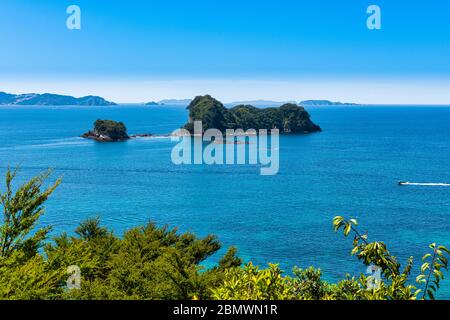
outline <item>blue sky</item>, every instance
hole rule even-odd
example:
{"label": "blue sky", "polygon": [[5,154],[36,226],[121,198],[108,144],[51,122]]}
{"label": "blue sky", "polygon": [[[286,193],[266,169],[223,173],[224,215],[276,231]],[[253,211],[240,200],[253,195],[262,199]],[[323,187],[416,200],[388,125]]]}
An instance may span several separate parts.
{"label": "blue sky", "polygon": [[[211,92],[226,100],[254,99],[258,98],[275,99],[329,98],[372,103],[450,103],[450,96],[445,89],[450,83],[450,2],[439,0],[420,1],[416,0],[348,0],[342,1],[320,0],[313,1],[289,0],[206,1],[202,0],[179,1],[157,0],[135,1],[64,0],[3,0],[0,4],[0,90],[19,92],[32,91],[49,91],[79,95],[95,93],[104,95],[120,102],[130,102]],[[66,29],[66,7],[72,4],[80,6],[82,14],[82,30],[71,30]],[[373,3],[382,9],[382,30],[368,30],[366,26],[366,8]],[[413,88],[422,88],[421,92],[412,92]]]}

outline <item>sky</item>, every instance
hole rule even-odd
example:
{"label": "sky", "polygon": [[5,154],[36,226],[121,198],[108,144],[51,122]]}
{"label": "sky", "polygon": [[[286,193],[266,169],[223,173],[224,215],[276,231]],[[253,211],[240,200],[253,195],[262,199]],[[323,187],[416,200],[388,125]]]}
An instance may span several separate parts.
{"label": "sky", "polygon": [[[257,99],[288,100],[325,99],[350,102],[384,104],[450,104],[450,2],[441,0],[341,0],[277,0],[230,0],[224,1],[188,0],[107,1],[95,0],[1,0],[0,5],[0,90],[13,93],[48,92],[81,96],[90,94],[99,95],[116,102],[143,102],[168,98],[190,98],[196,95],[209,93],[226,102]],[[78,5],[81,10],[81,30],[69,30],[65,24],[69,15],[65,12],[69,5]],[[378,5],[381,10],[381,30],[369,30],[366,26],[368,5]]]}

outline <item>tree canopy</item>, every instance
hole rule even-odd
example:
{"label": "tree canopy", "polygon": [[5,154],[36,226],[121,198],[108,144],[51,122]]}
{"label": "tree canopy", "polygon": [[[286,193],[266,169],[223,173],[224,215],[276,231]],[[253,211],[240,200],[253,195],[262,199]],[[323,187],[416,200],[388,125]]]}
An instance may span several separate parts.
{"label": "tree canopy", "polygon": [[95,121],[94,126],[94,131],[96,134],[103,135],[110,137],[115,140],[124,139],[128,138],[127,129],[124,123],[122,122],[118,122],[111,120],[100,120],[100,119]]}

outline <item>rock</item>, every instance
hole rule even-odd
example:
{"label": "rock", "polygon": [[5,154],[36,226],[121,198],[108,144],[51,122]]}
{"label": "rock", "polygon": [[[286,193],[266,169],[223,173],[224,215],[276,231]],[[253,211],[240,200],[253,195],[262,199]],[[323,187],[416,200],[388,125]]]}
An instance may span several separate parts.
{"label": "rock", "polygon": [[147,133],[148,134],[139,134],[131,135],[130,138],[141,138],[152,137],[155,135],[151,134]]}

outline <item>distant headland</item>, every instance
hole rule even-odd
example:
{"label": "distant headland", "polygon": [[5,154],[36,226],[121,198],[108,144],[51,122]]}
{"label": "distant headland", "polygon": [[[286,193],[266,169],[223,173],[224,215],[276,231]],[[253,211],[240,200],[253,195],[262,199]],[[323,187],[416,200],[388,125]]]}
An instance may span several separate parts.
{"label": "distant headland", "polygon": [[304,106],[350,106],[359,105],[355,103],[341,102],[335,102],[327,100],[307,100],[299,102],[299,105]]}
{"label": "distant headland", "polygon": [[88,96],[77,98],[70,96],[46,93],[44,94],[37,94],[33,93],[25,94],[11,94],[3,92],[0,92],[0,105],[32,105],[55,106],[69,105],[80,106],[107,106],[116,105],[116,103],[108,101],[101,97],[97,96]]}

